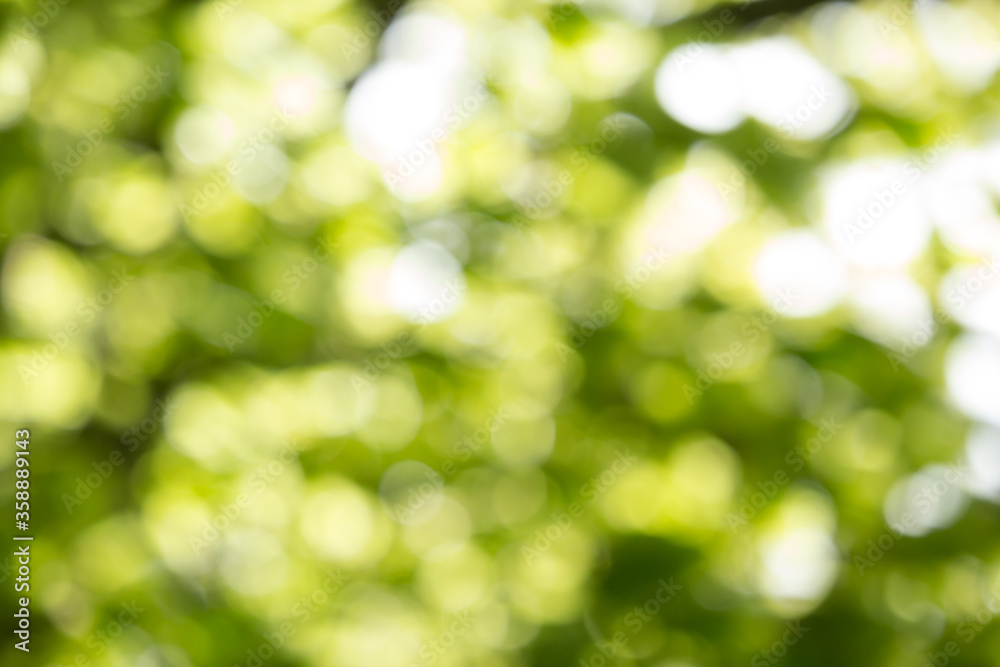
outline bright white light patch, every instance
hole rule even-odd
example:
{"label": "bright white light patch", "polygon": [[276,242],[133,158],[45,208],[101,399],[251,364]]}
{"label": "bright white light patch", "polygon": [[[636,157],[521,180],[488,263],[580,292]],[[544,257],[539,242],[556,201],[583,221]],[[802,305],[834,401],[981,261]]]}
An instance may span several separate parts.
{"label": "bright white light patch", "polygon": [[[978,151],[942,146],[948,153],[938,161],[928,173],[921,187],[926,207],[937,226],[940,235],[945,244],[955,251],[963,253],[988,254],[1000,251],[1000,220],[994,207],[994,197],[1000,194],[1000,149],[993,151]],[[991,192],[990,179],[996,179],[995,189]]]}
{"label": "bright white light patch", "polygon": [[982,160],[981,167],[981,172],[982,176],[988,184],[994,196],[1000,198],[1000,140],[994,139],[993,142],[981,149]]}
{"label": "bright white light patch", "polygon": [[282,78],[275,87],[274,94],[276,106],[291,116],[298,116],[309,113],[316,107],[322,82],[314,76],[301,75]]}
{"label": "bright white light patch", "polygon": [[742,89],[745,113],[781,131],[785,136],[800,140],[813,140],[827,135],[837,128],[852,111],[854,106],[854,94],[840,79],[821,64],[796,41],[784,36],[755,41],[740,47],[734,58],[737,68],[737,80]]}
{"label": "bright white light patch", "polygon": [[[911,86],[917,84],[921,69],[918,53],[904,31],[888,29],[885,20],[876,13],[845,2],[830,2],[820,6],[813,19],[811,29],[813,43],[827,44],[826,50],[838,70],[854,78],[862,79],[881,97],[902,93]],[[906,98],[899,98],[898,102],[903,103]]]}
{"label": "bright white light patch", "polygon": [[1000,501],[1000,429],[987,426],[976,426],[969,432],[965,446],[967,462],[970,468],[970,475],[966,482],[966,488],[972,493],[980,497],[989,499],[995,502]]}
{"label": "bright white light patch", "polygon": [[446,249],[435,243],[420,241],[402,249],[392,262],[386,284],[386,296],[389,303],[397,312],[415,322],[435,322],[444,319],[454,312],[461,303],[465,290],[465,282],[460,263]]}
{"label": "bright white light patch", "polygon": [[721,194],[717,186],[701,175],[693,171],[685,171],[678,175],[667,178],[655,185],[647,197],[646,211],[651,220],[647,236],[650,244],[669,254],[693,252],[702,248],[723,229],[733,222],[733,213]]}
{"label": "bright white light patch", "polygon": [[420,148],[418,142],[433,144],[432,132],[437,129],[444,129],[446,112],[452,100],[450,85],[446,78],[425,68],[397,60],[393,60],[376,66],[361,77],[350,93],[345,110],[345,126],[350,142],[363,157],[388,167],[398,167],[397,162],[402,156]]}
{"label": "bright white light patch", "polygon": [[852,291],[851,302],[855,314],[854,327],[864,336],[885,346],[893,346],[901,339],[913,342],[913,334],[929,324],[933,331],[934,321],[930,300],[922,288],[905,275],[893,274],[869,279],[855,285]]}
{"label": "bright white light patch", "polygon": [[661,63],[655,75],[655,92],[657,100],[664,111],[679,122],[697,131],[714,134],[725,132],[734,128],[744,120],[741,86],[733,55],[727,48],[708,45],[688,44],[675,49]]}
{"label": "bright white light patch", "polygon": [[388,26],[379,44],[380,54],[383,59],[397,59],[407,61],[444,72],[458,72],[467,66],[467,45],[468,39],[465,28],[461,23],[453,19],[424,11],[416,11],[396,17]]}
{"label": "bright white light patch", "polygon": [[891,489],[884,502],[884,515],[889,525],[897,532],[911,536],[921,536],[933,530],[947,527],[957,519],[967,504],[962,488],[963,476],[959,468],[934,464],[925,467],[913,475],[899,480]]}
{"label": "bright white light patch", "polygon": [[955,267],[942,279],[939,288],[939,299],[949,314],[958,322],[968,328],[1000,337],[1000,254],[973,266]]}
{"label": "bright white light patch", "polygon": [[1000,427],[1000,340],[992,336],[981,334],[965,334],[956,339],[949,349],[946,360],[946,382],[949,394],[956,405],[970,417]]}
{"label": "bright white light patch", "polygon": [[988,84],[1000,64],[1000,36],[991,21],[970,7],[941,2],[922,2],[915,5],[918,22],[924,41],[935,63],[947,77],[966,90],[978,90]]}
{"label": "bright white light patch", "polygon": [[767,303],[783,302],[790,304],[783,314],[792,317],[809,317],[822,314],[834,308],[845,295],[848,283],[846,269],[829,247],[811,231],[789,231],[769,240],[759,254],[754,270],[755,280]]}
{"label": "bright white light patch", "polygon": [[918,183],[920,172],[906,166],[904,162],[888,160],[855,163],[829,172],[822,180],[824,226],[828,237],[840,254],[848,261],[856,265],[868,267],[891,267],[903,265],[916,259],[924,250],[929,242],[932,227],[920,200]]}
{"label": "bright white light patch", "polygon": [[761,577],[762,588],[769,597],[784,600],[814,600],[822,596],[828,589],[836,573],[838,556],[836,547],[826,532],[818,528],[803,527],[784,532],[774,537],[762,540],[760,550],[764,568]]}

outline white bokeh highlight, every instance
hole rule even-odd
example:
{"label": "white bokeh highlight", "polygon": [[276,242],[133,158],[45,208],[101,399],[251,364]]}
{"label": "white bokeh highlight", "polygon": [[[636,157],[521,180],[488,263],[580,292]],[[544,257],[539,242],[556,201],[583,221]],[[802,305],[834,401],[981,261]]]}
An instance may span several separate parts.
{"label": "white bokeh highlight", "polygon": [[923,253],[930,241],[932,226],[921,200],[918,182],[922,172],[900,160],[879,159],[860,161],[828,170],[821,178],[820,187],[822,194],[822,224],[829,240],[847,262],[862,267],[897,267],[912,262]]}
{"label": "white bokeh highlight", "polygon": [[947,354],[945,368],[946,383],[948,394],[955,405],[967,415],[982,422],[1000,427],[1000,339],[986,334],[967,333],[960,336],[952,342]]}
{"label": "white bokeh highlight", "polygon": [[669,54],[660,64],[655,77],[655,93],[660,106],[672,117],[686,126],[701,132],[715,134],[726,132],[738,126],[745,118],[743,106],[741,85],[734,55],[729,48],[705,45],[696,54],[689,52],[690,46],[683,46]]}
{"label": "white bokeh highlight", "polygon": [[697,131],[714,134],[730,131],[750,116],[793,140],[810,141],[828,136],[844,124],[857,106],[853,91],[795,40],[785,37],[772,37],[734,46],[720,46],[689,43],[676,48],[665,57],[657,71],[655,81],[656,98],[665,112],[679,122]]}
{"label": "white bokeh highlight", "polygon": [[965,445],[965,458],[971,472],[966,482],[966,489],[975,496],[995,502],[1000,502],[1000,428],[982,425],[975,425],[969,431]]}
{"label": "white bokeh highlight", "polygon": [[788,302],[784,316],[803,318],[821,315],[835,308],[844,298],[848,289],[848,273],[843,263],[826,243],[817,234],[807,230],[788,230],[768,240],[759,253],[753,271],[754,278],[764,300],[769,303]]}
{"label": "white bokeh highlight", "polygon": [[893,273],[880,275],[858,277],[853,281],[850,299],[855,330],[867,338],[885,346],[895,346],[900,339],[911,340],[914,333],[929,325],[932,333],[935,329],[932,305],[928,296],[922,288],[906,275]]}
{"label": "white bokeh highlight", "polygon": [[897,481],[886,496],[883,509],[886,520],[892,528],[902,534],[914,537],[924,535],[932,531],[948,527],[958,519],[967,505],[967,499],[962,489],[963,481],[959,468],[936,464],[926,466],[911,476],[904,477]]}
{"label": "white bokeh highlight", "polygon": [[443,320],[456,311],[462,302],[466,286],[461,264],[444,248],[435,242],[419,241],[402,249],[391,263],[386,282],[386,300],[396,312],[412,321],[428,323]]}

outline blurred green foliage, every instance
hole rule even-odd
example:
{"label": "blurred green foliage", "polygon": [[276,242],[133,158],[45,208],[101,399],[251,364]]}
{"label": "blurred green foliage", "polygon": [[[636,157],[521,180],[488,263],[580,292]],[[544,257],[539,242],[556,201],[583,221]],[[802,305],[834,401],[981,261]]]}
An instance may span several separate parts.
{"label": "blurred green foliage", "polygon": [[[9,615],[2,664],[171,666],[652,665],[1000,665],[997,461],[996,299],[937,318],[930,334],[910,323],[945,310],[952,277],[989,259],[998,232],[995,70],[1000,63],[1000,13],[994,3],[759,3],[728,5],[686,0],[553,4],[483,0],[405,5],[334,0],[201,2],[48,0],[0,6],[0,202],[3,304],[0,391],[6,442],[0,498],[13,507],[14,430],[31,429],[31,655],[14,650]],[[836,168],[885,158],[922,161],[915,193],[945,193],[867,231],[862,249],[820,236],[836,202]],[[769,104],[798,81],[775,73],[781,63],[834,81],[834,100],[786,126]],[[15,609],[11,548],[0,554],[4,609]],[[671,54],[696,77],[670,79]],[[958,138],[928,158],[927,150],[950,132]]]}

